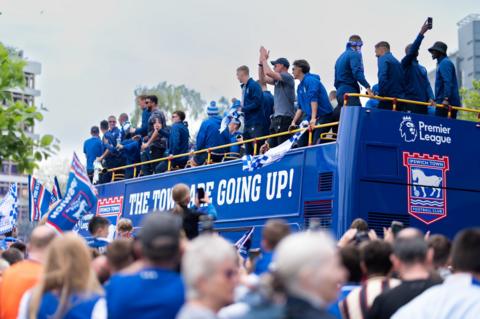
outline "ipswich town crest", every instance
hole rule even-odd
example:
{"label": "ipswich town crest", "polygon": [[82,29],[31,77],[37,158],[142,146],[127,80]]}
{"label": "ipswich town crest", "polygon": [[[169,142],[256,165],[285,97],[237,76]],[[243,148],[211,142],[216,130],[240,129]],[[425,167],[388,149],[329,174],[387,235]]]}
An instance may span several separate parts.
{"label": "ipswich town crest", "polygon": [[111,197],[98,199],[97,208],[97,215],[104,217],[110,220],[112,225],[116,225],[118,220],[122,216],[123,200],[123,196],[117,196]]}
{"label": "ipswich town crest", "polygon": [[424,154],[403,152],[403,165],[407,168],[408,200],[408,213],[426,224],[430,224],[447,216],[447,207],[446,188],[447,184],[446,177],[446,173],[449,169],[449,161],[448,156],[441,156]]}

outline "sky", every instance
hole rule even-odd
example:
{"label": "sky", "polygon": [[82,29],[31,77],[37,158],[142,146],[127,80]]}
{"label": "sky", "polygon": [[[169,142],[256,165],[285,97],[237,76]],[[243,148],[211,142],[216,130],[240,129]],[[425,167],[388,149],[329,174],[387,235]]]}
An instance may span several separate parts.
{"label": "sky", "polygon": [[130,113],[134,105],[133,90],[139,86],[152,86],[164,80],[177,85],[183,84],[200,92],[204,100],[239,97],[241,92],[235,74],[236,67],[247,64],[256,78],[259,49],[261,45],[269,49],[271,58],[285,57],[292,61],[301,58],[308,60],[314,73],[319,74],[327,90],[333,89],[333,71],[335,60],[343,51],[349,35],[360,34],[364,42],[363,55],[367,80],[372,84],[376,83],[377,66],[373,46],[382,39],[389,42],[396,57],[401,60],[406,45],[414,40],[422,24],[429,16],[433,17],[433,30],[428,32],[422,45],[419,60],[429,69],[436,67],[426,49],[438,40],[446,42],[451,53],[458,47],[457,22],[471,13],[479,13],[478,0],[437,0],[367,1],[247,0],[239,1],[217,0],[84,0],[80,1],[60,0],[0,0],[0,42],[21,49],[30,60],[42,62],[42,72],[36,84],[42,95],[35,103],[48,109],[44,121],[36,127],[36,132],[53,134],[61,140],[59,157],[71,157],[72,151],[82,154],[83,141],[89,137],[89,129],[111,114]]}

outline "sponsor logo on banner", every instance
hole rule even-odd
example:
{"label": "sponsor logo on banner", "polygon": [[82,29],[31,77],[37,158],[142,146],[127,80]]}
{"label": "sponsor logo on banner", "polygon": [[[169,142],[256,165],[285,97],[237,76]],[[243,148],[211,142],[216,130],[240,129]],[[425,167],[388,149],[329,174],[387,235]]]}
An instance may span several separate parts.
{"label": "sponsor logo on banner", "polygon": [[443,156],[403,152],[403,164],[407,169],[408,213],[426,224],[430,224],[447,216],[447,209],[446,186],[447,186],[446,173],[449,169],[449,160],[448,156]]}
{"label": "sponsor logo on banner", "polygon": [[115,225],[122,214],[123,204],[123,196],[113,196],[115,197],[110,197],[99,199],[97,203],[97,211],[96,215],[98,215],[109,219],[113,226]]}
{"label": "sponsor logo on banner", "polygon": [[400,125],[399,129],[401,138],[408,143],[417,141],[422,141],[439,145],[452,143],[452,139],[450,135],[452,130],[451,128],[443,125],[442,124],[434,125],[429,124],[423,121],[418,121],[414,122],[410,116],[404,116]]}

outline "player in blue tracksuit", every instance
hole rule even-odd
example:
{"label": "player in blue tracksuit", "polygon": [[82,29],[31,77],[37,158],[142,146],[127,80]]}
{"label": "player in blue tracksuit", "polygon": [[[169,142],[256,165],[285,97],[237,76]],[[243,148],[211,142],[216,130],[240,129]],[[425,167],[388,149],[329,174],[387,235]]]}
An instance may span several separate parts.
{"label": "player in blue tracksuit", "polygon": [[[365,78],[361,50],[363,43],[359,35],[351,35],[347,44],[346,49],[337,60],[335,64],[335,80],[334,85],[337,91],[337,99],[338,105],[334,112],[334,118],[338,119],[340,115],[340,110],[344,103],[344,95],[347,93],[360,93],[360,85],[367,89],[367,93],[371,95],[370,85]],[[359,97],[348,97],[348,105],[361,105]]]}
{"label": "player in blue tracksuit", "polygon": [[[390,46],[388,42],[382,41],[375,45],[375,53],[378,59],[378,77],[379,95],[383,97],[404,98],[405,87],[404,84],[404,72],[402,66],[398,60],[394,57],[390,51]],[[377,108],[384,109],[392,109],[392,102],[388,101],[380,101]],[[404,105],[400,103],[397,103],[397,110],[404,110]]]}
{"label": "player in blue tracksuit", "polygon": [[[118,149],[125,160],[125,164],[128,165],[134,164],[140,162],[141,158],[140,156],[141,146],[141,140],[138,136],[133,138],[122,141],[121,144],[117,145],[117,149]],[[134,177],[135,170],[138,175],[138,167],[136,170],[133,168],[126,168],[125,171],[125,180]]]}
{"label": "player in blue tracksuit", "polygon": [[[295,116],[290,126],[295,126],[305,113],[306,119],[312,126],[315,125],[331,122],[333,109],[329,99],[328,94],[318,75],[310,73],[310,66],[306,60],[296,60],[293,64],[293,74],[295,79],[300,80],[300,83],[297,88],[297,99],[299,108],[296,112]],[[331,128],[324,128],[320,129],[315,129],[313,137],[313,143],[317,143],[321,133],[326,132]],[[298,147],[306,146],[308,143],[308,133],[304,133],[298,142]]]}
{"label": "player in blue tracksuit", "polygon": [[[206,113],[207,111],[208,118],[202,122],[196,140],[196,150],[200,150],[222,145],[229,143],[229,139],[225,139],[224,135],[221,134],[220,129],[222,119],[219,115],[219,110],[217,106],[215,101],[212,101],[207,107]],[[212,150],[213,155],[211,157],[212,162],[219,162],[222,160],[225,150],[223,149]],[[207,153],[202,153],[194,156],[194,165],[202,165],[208,157]]]}
{"label": "player in blue tracksuit", "polygon": [[[426,22],[422,27],[417,37],[414,42],[406,47],[406,56],[400,61],[403,68],[405,77],[405,98],[416,101],[433,103],[434,99],[433,92],[430,85],[425,67],[419,64],[417,59],[420,46],[425,34],[430,28],[428,23]],[[427,106],[408,104],[407,109],[415,113],[427,114],[428,110]]]}
{"label": "player in blue tracksuit", "polygon": [[[435,102],[438,104],[448,104],[452,106],[461,106],[461,103],[458,86],[455,67],[451,60],[447,56],[447,46],[444,42],[437,41],[429,50],[432,56],[432,58],[437,60],[437,68],[435,82]],[[448,115],[448,111],[449,110],[437,107],[435,114],[438,116],[445,117]],[[455,110],[451,113],[452,118],[456,118],[457,111]]]}
{"label": "player in blue tracksuit", "polygon": [[[237,69],[237,78],[241,84],[242,92],[242,111],[245,115],[245,122],[244,135],[245,139],[250,139],[260,137],[264,135],[265,129],[265,116],[262,108],[263,98],[263,93],[260,85],[249,76],[249,70],[247,66],[242,66]],[[246,154],[253,154],[254,148],[253,142],[246,144]],[[264,141],[257,141],[257,150],[259,150]]]}
{"label": "player in blue tracksuit", "polygon": [[[104,135],[103,140],[105,150],[102,156],[99,157],[98,160],[102,161],[104,168],[108,169],[118,167],[124,165],[124,160],[116,148],[117,144],[121,143],[121,133],[120,129],[116,125],[116,120],[115,116],[111,115],[108,119],[109,129]],[[111,181],[112,173],[108,172],[101,175],[100,180],[101,183],[106,183]]]}
{"label": "player in blue tracksuit", "polygon": [[[170,129],[168,139],[168,155],[177,155],[187,153],[189,152],[189,131],[187,126],[184,121],[185,121],[186,116],[183,111],[176,111],[172,113],[172,121],[173,123]],[[173,159],[171,162],[171,168],[184,168],[188,160],[188,156],[184,156],[182,157]],[[155,172],[158,173],[164,172],[168,170],[168,161],[162,161],[155,167]]]}
{"label": "player in blue tracksuit", "polygon": [[140,96],[138,100],[139,105],[142,110],[141,120],[141,126],[135,129],[133,128],[130,129],[130,133],[134,135],[140,135],[143,137],[147,135],[148,133],[148,125],[149,119],[151,115],[151,111],[149,106],[150,102],[150,100],[148,96]]}
{"label": "player in blue tracksuit", "polygon": [[94,170],[93,162],[99,157],[101,157],[104,151],[103,144],[99,136],[99,130],[98,126],[93,126],[90,131],[91,137],[84,142],[83,151],[86,155],[87,165],[86,164],[87,173],[91,181],[92,181]]}

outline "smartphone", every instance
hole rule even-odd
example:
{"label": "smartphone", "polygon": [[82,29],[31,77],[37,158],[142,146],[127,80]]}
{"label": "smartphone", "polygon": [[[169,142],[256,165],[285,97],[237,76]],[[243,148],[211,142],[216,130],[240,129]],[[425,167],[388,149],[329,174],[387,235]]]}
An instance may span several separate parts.
{"label": "smartphone", "polygon": [[391,229],[394,236],[395,238],[399,232],[404,228],[404,224],[402,222],[396,221],[392,221],[391,225]]}
{"label": "smartphone", "polygon": [[431,29],[433,28],[433,19],[432,17],[428,17],[427,19],[427,23],[430,30]]}
{"label": "smartphone", "polygon": [[200,203],[204,203],[205,192],[204,188],[197,188],[197,197]]}

